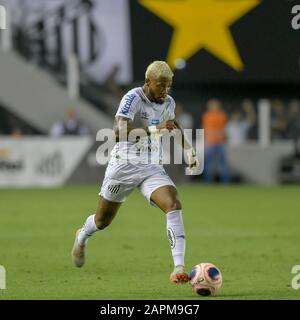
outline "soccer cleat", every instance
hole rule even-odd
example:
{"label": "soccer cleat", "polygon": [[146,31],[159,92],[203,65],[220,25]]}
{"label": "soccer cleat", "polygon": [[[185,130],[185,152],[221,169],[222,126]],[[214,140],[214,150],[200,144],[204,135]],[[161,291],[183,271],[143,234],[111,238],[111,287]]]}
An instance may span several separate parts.
{"label": "soccer cleat", "polygon": [[183,284],[188,282],[189,281],[189,277],[185,270],[184,266],[180,265],[178,266],[176,266],[174,270],[171,274],[170,277],[170,281],[177,284]]}
{"label": "soccer cleat", "polygon": [[72,260],[74,265],[79,268],[83,266],[85,262],[85,254],[84,249],[85,251],[85,246],[83,245],[79,245],[78,242],[77,237],[78,239],[78,235],[81,229],[78,229],[76,233],[75,239],[71,255],[72,255]]}

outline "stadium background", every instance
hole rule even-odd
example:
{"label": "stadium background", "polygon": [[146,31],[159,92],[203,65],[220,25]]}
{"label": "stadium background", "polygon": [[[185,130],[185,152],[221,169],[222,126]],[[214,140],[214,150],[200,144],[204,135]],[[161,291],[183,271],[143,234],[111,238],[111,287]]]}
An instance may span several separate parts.
{"label": "stadium background", "polygon": [[[175,29],[162,14],[165,3],[178,15],[172,4],[178,2],[162,0],[128,1],[80,0],[0,1],[6,9],[7,30],[0,30],[0,231],[1,251],[0,264],[7,268],[7,290],[0,290],[0,298],[73,299],[198,299],[186,288],[174,289],[166,280],[171,265],[163,218],[136,193],[132,195],[109,230],[91,241],[89,252],[90,265],[83,271],[73,270],[68,257],[74,231],[95,208],[98,190],[106,168],[96,163],[96,150],[102,143],[96,140],[97,130],[112,127],[114,115],[121,97],[129,88],[142,84],[146,66],[153,60],[167,60]],[[177,184],[185,210],[185,220],[188,237],[187,263],[189,267],[205,259],[216,263],[224,273],[224,288],[220,299],[299,299],[299,292],[291,287],[291,267],[300,263],[297,253],[299,214],[300,159],[298,148],[300,117],[299,31],[293,29],[291,23],[293,2],[244,0],[243,9],[236,9],[236,1],[225,1],[228,9],[237,12],[230,23],[217,25],[234,40],[222,51],[225,39],[217,37],[210,25],[194,24],[194,33],[186,33],[187,41],[193,41],[207,32],[220,44],[221,51],[218,55],[208,46],[201,45],[186,57],[176,56],[173,95],[183,108],[181,116],[195,129],[202,128],[202,117],[211,98],[218,98],[229,119],[238,110],[244,118],[243,101],[251,101],[256,116],[251,131],[239,145],[224,143],[231,180],[230,184],[222,185],[217,158],[214,162],[213,184],[206,184],[202,176],[190,178],[184,175],[184,166],[167,166],[167,170]],[[222,16],[212,16],[215,8],[226,11],[225,2],[210,0],[208,6],[201,7],[201,2],[181,0],[196,22],[208,19],[214,25]],[[64,117],[73,117],[74,112],[82,128],[71,135],[57,133]],[[147,278],[141,284],[134,274],[142,274]],[[236,62],[227,61],[228,54]]]}

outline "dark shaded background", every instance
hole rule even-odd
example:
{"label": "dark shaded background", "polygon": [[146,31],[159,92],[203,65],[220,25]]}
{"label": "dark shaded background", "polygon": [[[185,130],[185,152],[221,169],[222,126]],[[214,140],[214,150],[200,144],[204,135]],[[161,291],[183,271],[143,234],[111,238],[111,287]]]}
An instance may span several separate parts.
{"label": "dark shaded background", "polygon": [[[230,27],[231,32],[238,50],[243,61],[245,69],[241,72],[237,72],[204,49],[197,52],[192,58],[187,61],[187,67],[183,70],[176,70],[176,84],[191,85],[229,84],[250,85],[295,85],[300,84],[300,68],[299,64],[300,52],[300,31],[292,30],[291,21],[293,16],[291,12],[292,8],[298,2],[285,0],[266,0],[242,17]],[[133,53],[134,78],[141,81],[144,77],[145,67],[150,62],[157,59],[165,60],[172,36],[173,29],[168,24],[139,4],[138,0],[132,0],[131,5]]]}

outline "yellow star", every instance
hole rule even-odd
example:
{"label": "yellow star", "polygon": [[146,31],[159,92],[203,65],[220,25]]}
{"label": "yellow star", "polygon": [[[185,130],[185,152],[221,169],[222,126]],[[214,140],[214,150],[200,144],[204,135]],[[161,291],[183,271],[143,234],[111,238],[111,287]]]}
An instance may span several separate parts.
{"label": "yellow star", "polygon": [[171,67],[175,69],[176,60],[180,59],[187,60],[192,57],[195,53],[204,48],[237,71],[243,70],[243,64],[229,29],[231,25],[259,4],[261,0],[139,0],[142,5],[154,13],[174,28],[174,32],[168,54],[167,60]]}

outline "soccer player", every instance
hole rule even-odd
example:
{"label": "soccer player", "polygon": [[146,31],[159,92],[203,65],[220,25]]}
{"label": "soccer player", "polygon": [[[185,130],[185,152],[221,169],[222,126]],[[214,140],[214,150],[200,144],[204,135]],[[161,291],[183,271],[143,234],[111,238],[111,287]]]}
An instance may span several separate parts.
{"label": "soccer player", "polygon": [[161,163],[161,136],[176,129],[182,134],[183,139],[179,139],[181,144],[185,149],[191,174],[199,169],[199,163],[194,150],[185,137],[183,130],[175,120],[175,103],[173,99],[168,93],[172,85],[173,73],[168,64],[163,61],[155,61],[148,66],[145,75],[145,82],[143,86],[130,90],[122,99],[115,118],[114,130],[117,140],[111,155],[111,159],[108,165],[100,193],[100,197],[96,214],[90,215],[81,229],[77,230],[74,245],[72,251],[72,259],[75,266],[82,267],[85,262],[85,251],[88,239],[95,233],[109,226],[116,215],[121,205],[136,186],[150,203],[162,210],[166,215],[167,234],[170,242],[174,265],[174,269],[170,276],[170,280],[175,283],[188,283],[188,275],[185,270],[185,235],[182,214],[182,208],[175,185],[165,171]]}

